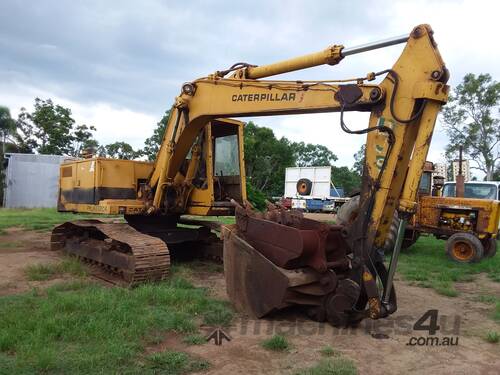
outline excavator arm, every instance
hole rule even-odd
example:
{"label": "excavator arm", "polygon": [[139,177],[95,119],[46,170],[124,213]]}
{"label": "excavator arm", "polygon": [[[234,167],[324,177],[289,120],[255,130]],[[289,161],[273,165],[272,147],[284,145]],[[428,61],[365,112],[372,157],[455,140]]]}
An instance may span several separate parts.
{"label": "excavator arm", "polygon": [[[185,84],[171,111],[166,133],[149,182],[155,193],[151,206],[156,210],[162,206],[166,189],[180,191],[175,179],[183,162],[207,123],[216,118],[254,116],[268,116],[313,113],[361,111],[371,112],[367,133],[366,166],[362,189],[363,202],[374,193],[370,206],[364,209],[369,216],[368,241],[382,245],[395,208],[405,212],[414,212],[418,185],[430,142],[437,114],[447,98],[448,88],[445,84],[449,75],[441,58],[429,26],[420,24],[409,35],[367,46],[345,49],[341,46],[333,46],[321,52],[261,67],[246,66],[235,70],[229,78],[224,78],[221,72]],[[352,83],[331,81],[285,81],[256,79],[323,64],[336,64],[345,56],[371,49],[403,42],[407,43],[400,57],[391,69],[356,79]],[[176,207],[184,207],[188,196],[178,195]],[[386,77],[378,84],[365,84],[378,76]],[[196,158],[192,158],[191,163],[197,162]]]}
{"label": "excavator arm", "polygon": [[[347,49],[342,46],[332,46],[320,52],[265,66],[237,64],[227,70],[184,84],[171,111],[164,140],[149,181],[152,196],[148,205],[151,213],[161,209],[181,212],[190,196],[185,181],[190,179],[189,171],[196,171],[197,157],[191,157],[187,177],[179,176],[179,171],[190,149],[196,151],[201,131],[214,119],[230,117],[287,115],[311,113],[340,112],[340,126],[343,131],[354,134],[366,134],[366,160],[362,183],[359,213],[349,225],[328,227],[272,208],[264,215],[240,206],[236,210],[237,228],[224,228],[224,256],[228,293],[235,305],[253,315],[262,316],[273,310],[292,304],[314,306],[313,317],[327,320],[336,325],[348,324],[364,316],[375,318],[386,316],[396,310],[395,294],[392,283],[407,217],[415,212],[418,187],[431,140],[436,119],[441,107],[447,100],[449,75],[428,25],[418,25],[409,35],[370,45]],[[280,74],[324,64],[335,65],[348,55],[405,42],[406,46],[396,63],[389,69],[351,80],[333,81],[289,81],[262,79]],[[390,268],[386,270],[379,252],[385,241],[395,210],[402,219]],[[349,129],[347,111],[370,112],[369,125],[361,130]],[[262,280],[278,286],[274,291],[263,291]],[[375,285],[378,277],[385,289],[380,294]],[[368,83],[380,77],[382,81],[376,85]],[[165,207],[165,194],[169,197],[170,205]]]}

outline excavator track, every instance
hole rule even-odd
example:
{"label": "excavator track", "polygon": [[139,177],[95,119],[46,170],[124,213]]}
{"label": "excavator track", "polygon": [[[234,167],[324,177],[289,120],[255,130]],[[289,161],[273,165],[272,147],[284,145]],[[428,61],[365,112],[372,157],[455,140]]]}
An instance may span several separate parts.
{"label": "excavator track", "polygon": [[105,270],[110,277],[106,280],[116,284],[117,276],[126,284],[130,286],[146,282],[159,281],[164,279],[168,276],[170,265],[170,255],[167,245],[161,239],[139,232],[126,223],[105,223],[98,220],[84,220],[67,222],[54,228],[51,237],[51,250],[60,250],[96,265]]}

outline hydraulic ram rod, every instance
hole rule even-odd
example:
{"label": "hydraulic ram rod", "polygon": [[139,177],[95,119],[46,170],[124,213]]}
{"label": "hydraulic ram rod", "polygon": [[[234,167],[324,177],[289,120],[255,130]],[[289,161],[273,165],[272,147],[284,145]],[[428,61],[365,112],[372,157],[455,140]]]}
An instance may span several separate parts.
{"label": "hydraulic ram rod", "polygon": [[354,47],[346,48],[340,45],[333,45],[322,51],[267,65],[252,67],[248,67],[246,71],[246,77],[250,79],[257,79],[276,75],[326,64],[331,65],[337,64],[343,57],[398,44],[407,42],[409,34],[405,35],[391,38]]}
{"label": "hydraulic ram rod", "polygon": [[341,49],[341,54],[343,57],[377,49],[408,42],[409,34],[399,36],[390,38],[378,41],[357,46],[348,48]]}

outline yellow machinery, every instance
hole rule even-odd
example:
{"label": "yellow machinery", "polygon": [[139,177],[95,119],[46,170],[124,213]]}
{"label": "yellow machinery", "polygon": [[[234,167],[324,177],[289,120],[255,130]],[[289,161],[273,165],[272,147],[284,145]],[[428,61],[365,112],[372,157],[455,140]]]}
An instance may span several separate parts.
{"label": "yellow machinery", "polygon": [[[184,84],[171,110],[162,144],[154,164],[94,159],[62,165],[61,173],[60,211],[124,213],[128,224],[104,223],[98,221],[70,222],[55,228],[52,240],[55,247],[104,265],[132,282],[163,279],[168,271],[170,244],[205,241],[203,229],[193,231],[177,226],[181,214],[216,215],[236,214],[236,225],[223,227],[225,275],[228,293],[235,306],[259,317],[279,308],[291,305],[303,305],[313,318],[339,325],[352,323],[367,316],[374,318],[384,317],[396,310],[395,293],[392,282],[407,220],[416,210],[417,191],[437,116],[448,95],[448,74],[429,25],[418,25],[409,35],[354,48],[335,45],[319,52],[264,66],[237,63],[228,69]],[[321,223],[272,207],[265,213],[254,212],[246,201],[242,130],[242,124],[228,117],[288,115],[340,111],[340,126],[346,133],[367,135],[366,162],[360,202],[360,213],[351,224],[340,226]],[[400,43],[407,44],[392,68],[350,80],[296,81],[273,80],[264,78],[325,64],[334,65],[351,55]],[[390,267],[386,269],[377,250],[384,244],[395,209],[402,218]],[[368,128],[352,131],[345,122],[346,112],[363,111],[370,113]],[[377,280],[384,286],[379,290]],[[379,83],[368,82],[381,78]]]}
{"label": "yellow machinery", "polygon": [[447,239],[446,252],[452,260],[462,263],[476,262],[484,258],[492,257],[496,254],[500,217],[500,201],[496,200],[459,197],[451,197],[435,196],[442,186],[432,187],[432,173],[434,169],[432,163],[428,162],[424,171],[419,189],[418,198],[419,205],[417,211],[410,221],[405,236],[406,246],[410,246],[416,239],[420,233],[429,233],[440,239]]}
{"label": "yellow machinery", "polygon": [[[458,197],[440,197],[442,182],[432,185],[433,163],[426,161],[417,194],[418,204],[416,212],[409,220],[405,233],[402,245],[403,250],[408,248],[415,243],[421,233],[431,234],[440,239],[447,239],[446,252],[451,259],[460,263],[469,263],[492,257],[496,254],[500,215],[500,201],[496,200]],[[337,222],[348,225],[359,212],[359,196],[355,196],[340,208],[337,215]],[[386,237],[383,250],[391,253],[396,240],[400,220],[396,213]],[[437,180],[444,180],[444,177]]]}

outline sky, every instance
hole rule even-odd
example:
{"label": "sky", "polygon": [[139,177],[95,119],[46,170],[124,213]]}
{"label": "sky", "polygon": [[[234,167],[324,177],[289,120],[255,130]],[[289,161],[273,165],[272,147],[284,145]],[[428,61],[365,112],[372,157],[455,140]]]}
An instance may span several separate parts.
{"label": "sky", "polygon": [[[1,0],[0,8],[0,104],[10,108],[15,117],[21,107],[31,109],[36,96],[71,108],[77,123],[97,126],[96,138],[103,144],[124,140],[139,149],[166,110],[170,108],[183,83],[224,69],[239,61],[262,65],[321,50],[332,44],[342,44],[349,47],[408,33],[418,24],[427,23],[431,25],[442,56],[451,74],[450,85],[457,85],[466,73],[490,73],[495,80],[500,80],[500,52],[497,27],[500,2],[483,0],[465,1],[355,1],[230,1],[82,1],[56,0],[27,1]],[[291,140],[325,145],[339,157],[336,165],[352,166],[354,154],[365,141],[364,136],[347,135],[340,130],[338,113],[288,116],[249,118],[259,125],[272,128],[278,137],[285,136]],[[337,66],[324,66],[280,76],[280,79],[301,79],[305,80],[351,78],[390,67],[402,51],[403,44],[346,58]],[[438,120],[428,160],[442,162],[447,138]],[[348,113],[345,120],[352,129],[367,127],[367,114]]]}

